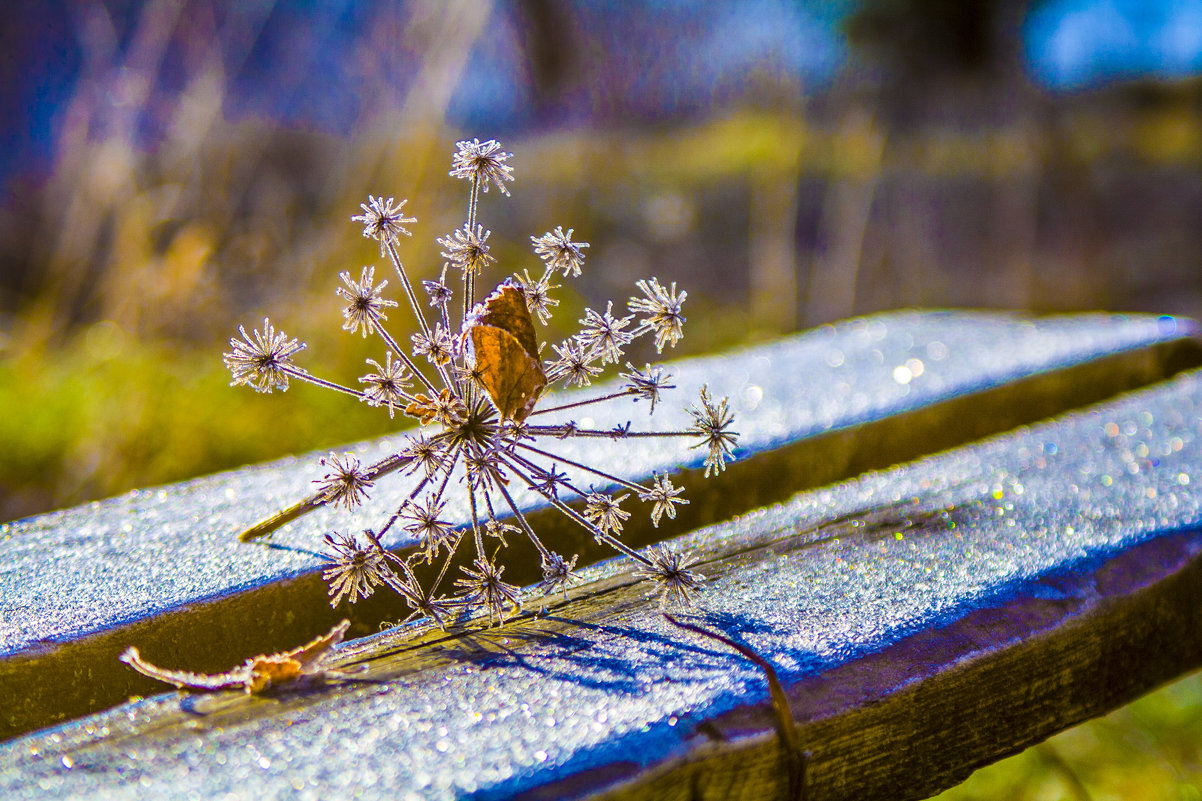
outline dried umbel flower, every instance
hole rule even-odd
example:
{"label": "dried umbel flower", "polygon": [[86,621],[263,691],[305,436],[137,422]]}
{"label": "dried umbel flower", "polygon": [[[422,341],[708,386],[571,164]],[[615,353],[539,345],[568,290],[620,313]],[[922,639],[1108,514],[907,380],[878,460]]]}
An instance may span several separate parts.
{"label": "dried umbel flower", "polygon": [[565,599],[568,587],[577,579],[574,570],[578,556],[574,555],[570,561],[555,553],[549,552],[543,559],[541,564],[543,575],[543,580],[539,586],[548,595],[561,591]]}
{"label": "dried umbel flower", "polygon": [[340,457],[332,453],[321,459],[321,464],[329,468],[329,472],[322,478],[314,481],[319,487],[318,492],[322,497],[324,503],[336,505],[341,504],[348,510],[362,503],[367,497],[367,490],[372,486],[373,482],[356,457],[348,453]]}
{"label": "dried umbel flower", "polygon": [[260,392],[270,393],[274,387],[287,391],[289,377],[302,377],[301,371],[292,364],[292,356],[305,348],[305,344],[295,339],[288,339],[284,333],[275,329],[265,316],[262,331],[254,330],[252,339],[243,326],[238,328],[243,340],[231,338],[232,351],[223,355],[225,364],[231,371],[233,379],[231,386],[245,384]]}
{"label": "dried umbel flower", "polygon": [[388,570],[384,558],[378,549],[371,547],[371,543],[361,546],[354,536],[335,533],[326,537],[326,542],[334,549],[330,565],[323,572],[323,579],[328,583],[333,606],[345,598],[352,604],[373,594],[375,587],[384,583],[384,576]]}
{"label": "dried umbel flower", "polygon": [[737,440],[737,434],[729,429],[733,421],[733,414],[730,410],[728,400],[724,397],[716,406],[708,395],[708,387],[703,386],[701,390],[701,405],[690,408],[690,413],[694,418],[694,424],[690,431],[703,437],[703,441],[694,447],[708,447],[708,453],[705,463],[705,476],[709,476],[711,472],[719,472],[724,469],[726,460],[733,458],[733,448]]}
{"label": "dried umbel flower", "polygon": [[384,366],[372,359],[366,359],[367,364],[375,368],[375,371],[357,379],[365,386],[361,400],[371,406],[382,406],[387,408],[390,418],[394,417],[396,408],[414,400],[406,391],[412,384],[411,374],[402,362],[392,360],[392,351],[387,351]]}
{"label": "dried umbel flower", "polygon": [[657,592],[664,605],[690,606],[693,597],[701,588],[704,577],[688,569],[692,564],[692,559],[687,555],[678,553],[665,546],[656,545],[650,548],[646,553],[650,561],[637,569],[638,574],[654,581],[657,586]]}
{"label": "dried umbel flower", "polygon": [[640,322],[640,329],[649,328],[655,332],[655,342],[658,353],[662,351],[666,344],[674,347],[683,336],[682,327],[685,320],[681,313],[681,307],[688,294],[683,291],[677,293],[675,281],[669,289],[665,289],[655,277],[648,280],[639,280],[635,285],[647,296],[643,298],[631,298],[628,307],[634,313],[644,313],[649,315]]}
{"label": "dried umbel flower", "polygon": [[[342,534],[327,538],[333,553],[324,572],[332,604],[357,602],[384,585],[402,597],[415,614],[427,615],[440,625],[453,610],[478,609],[495,621],[521,609],[522,591],[503,580],[505,547],[515,538],[526,538],[539,556],[545,594],[564,592],[574,579],[577,556],[565,557],[547,548],[514,500],[513,487],[525,486],[580,526],[591,538],[635,560],[666,601],[687,603],[700,587],[701,577],[689,570],[689,556],[660,548],[637,552],[618,538],[631,514],[621,504],[632,496],[649,505],[650,520],[656,527],[687,501],[665,473],[640,484],[556,453],[557,441],[581,438],[684,437],[707,449],[706,476],[723,468],[737,442],[727,401],[715,401],[704,388],[690,428],[679,431],[635,431],[631,423],[598,430],[573,422],[543,423],[543,415],[623,398],[648,402],[652,413],[671,384],[661,367],[627,365],[619,391],[556,406],[539,403],[548,385],[586,386],[610,364],[620,364],[631,341],[650,334],[659,352],[682,338],[684,292],[651,278],[636,283],[643,296],[629,298],[629,315],[615,315],[612,301],[603,312],[587,309],[579,332],[553,347],[554,359],[543,359],[534,322],[546,323],[554,308],[552,276],[580,276],[588,243],[572,241],[573,230],[560,227],[531,239],[544,271],[506,279],[481,301],[476,297],[476,277],[494,261],[486,244],[491,233],[478,222],[479,197],[491,184],[505,194],[513,177],[507,154],[495,140],[458,142],[450,175],[472,182],[467,217],[451,234],[438,240],[444,261],[437,279],[423,282],[427,298],[421,300],[394,244],[413,219],[402,216],[404,203],[370,197],[356,217],[393,266],[416,325],[408,350],[387,330],[389,301],[371,266],[363,268],[357,281],[344,272],[338,294],[346,303],[343,326],[348,332],[379,337],[385,352],[355,389],[313,376],[292,364],[292,356],[304,346],[264,323],[264,332],[234,340],[226,359],[236,382],[264,391],[286,387],[289,379],[305,380],[416,419],[421,426],[394,453],[369,466],[348,455],[325,458],[326,472],[312,495],[241,534],[244,540],[268,534],[281,524],[322,505],[356,506],[387,472],[411,474],[416,485],[377,531],[363,531],[364,541]],[[444,517],[449,487],[461,487],[470,508],[470,526],[456,528]],[[403,555],[383,549],[379,540],[395,526],[407,532],[418,546]],[[454,565],[462,564],[450,598],[441,594]],[[434,572],[436,577],[423,583],[416,577]],[[582,497],[583,512],[568,504]],[[457,283],[462,303],[453,303]]]}
{"label": "dried umbel flower", "polygon": [[562,270],[564,277],[580,277],[584,258],[582,249],[591,246],[587,243],[570,241],[574,229],[569,229],[565,234],[561,227],[556,227],[553,232],[549,232],[539,237],[531,237],[536,254],[541,258],[549,271]]}
{"label": "dried umbel flower", "polygon": [[513,180],[512,169],[507,163],[512,154],[504,152],[499,142],[489,140],[482,143],[476,138],[471,141],[461,141],[457,143],[450,173],[452,177],[472,181],[473,196],[480,191],[487,192],[490,180],[503,195],[510,195],[504,182]]}
{"label": "dried umbel flower", "polygon": [[470,271],[477,274],[484,268],[497,260],[490,253],[486,243],[491,233],[478,226],[474,230],[466,224],[463,228],[457,229],[447,236],[436,241],[444,248],[440,255],[447,260],[446,267],[453,267],[464,272]]}
{"label": "dried umbel flower", "polygon": [[360,204],[364,214],[350,217],[352,221],[362,222],[363,226],[363,236],[377,240],[380,245],[381,254],[384,254],[389,246],[394,246],[399,236],[411,236],[410,232],[403,226],[416,222],[416,218],[405,218],[403,211],[406,200],[395,203],[393,198],[378,198],[369,195],[368,203]]}
{"label": "dried umbel flower", "polygon": [[620,505],[629,495],[612,496],[596,492],[590,492],[586,498],[584,515],[587,520],[603,532],[610,534],[617,535],[621,533],[623,523],[631,514],[621,509]]}
{"label": "dried umbel flower", "polygon": [[397,306],[396,302],[382,297],[381,293],[387,284],[387,280],[374,285],[374,267],[364,266],[359,281],[354,281],[349,272],[339,273],[344,286],[337,289],[337,294],[347,300],[350,304],[343,310],[344,322],[343,329],[352,333],[361,332],[364,338],[375,332],[376,325],[387,318],[384,309]]}

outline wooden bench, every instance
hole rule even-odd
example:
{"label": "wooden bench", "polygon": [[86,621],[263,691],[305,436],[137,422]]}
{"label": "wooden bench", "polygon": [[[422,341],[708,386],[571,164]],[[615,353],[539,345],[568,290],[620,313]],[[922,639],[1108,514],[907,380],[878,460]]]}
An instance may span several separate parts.
{"label": "wooden bench", "polygon": [[[584,584],[495,628],[472,622],[444,633],[418,622],[378,631],[404,610],[380,594],[353,608],[352,636],[337,661],[366,666],[356,680],[275,696],[165,694],[115,659],[135,644],[151,662],[195,670],[222,670],[254,654],[291,648],[327,629],[347,611],[329,609],[319,577],[321,534],[365,524],[404,495],[404,480],[383,484],[356,523],[322,511],[294,523],[270,545],[239,544],[232,534],[308,490],[315,458],[290,459],[12,523],[0,527],[0,724],[0,797],[144,794],[171,798],[275,796],[738,798],[923,798],[957,782],[978,767],[1124,702],[1202,663],[1202,630],[1194,623],[1202,594],[1202,461],[1199,456],[1202,376],[1184,371],[1201,363],[1191,323],[1166,318],[1089,316],[1031,320],[984,314],[900,313],[850,322],[749,350],[672,365],[682,399],[704,383],[732,397],[742,435],[739,460],[716,480],[699,481],[699,451],[609,446],[589,456],[634,479],[672,468],[692,499],[674,527],[631,529],[623,538],[637,547],[678,532],[699,550],[708,588],[684,619],[751,649],[776,668],[790,705],[800,748],[784,748],[765,672],[725,644],[671,625],[634,577],[631,563],[581,546]],[[580,539],[554,516],[531,512],[545,539],[573,544]],[[533,583],[532,559],[515,553],[505,577]],[[644,411],[617,406],[602,426]]]}

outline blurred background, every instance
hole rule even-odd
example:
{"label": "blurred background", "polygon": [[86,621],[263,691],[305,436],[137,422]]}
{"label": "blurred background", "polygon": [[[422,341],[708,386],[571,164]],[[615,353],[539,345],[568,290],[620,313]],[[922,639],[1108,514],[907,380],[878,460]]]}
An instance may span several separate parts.
{"label": "blurred background", "polygon": [[[264,315],[310,346],[302,363],[313,372],[343,380],[360,374],[371,345],[342,333],[336,274],[379,259],[350,219],[368,193],[407,198],[417,222],[401,253],[417,277],[433,277],[440,263],[435,238],[462,224],[466,185],[446,177],[454,140],[498,138],[514,154],[513,196],[486,195],[481,214],[499,260],[494,278],[535,265],[527,238],[561,224],[592,244],[583,279],[566,282],[548,342],[567,334],[585,306],[628,297],[635,279],[652,274],[689,290],[683,354],[719,349],[855,315],[907,306],[1004,308],[1051,312],[1100,309],[1202,315],[1202,0],[658,0],[397,0],[7,0],[0,19],[0,521],[392,429],[387,416],[309,386],[266,397],[231,389],[220,356],[238,325],[257,326]],[[948,797],[1202,799],[1202,685],[1189,680],[979,774]]]}

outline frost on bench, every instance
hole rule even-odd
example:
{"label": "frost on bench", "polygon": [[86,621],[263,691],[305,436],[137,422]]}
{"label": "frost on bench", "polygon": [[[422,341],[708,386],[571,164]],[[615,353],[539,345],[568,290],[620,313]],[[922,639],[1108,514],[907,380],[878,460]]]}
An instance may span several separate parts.
{"label": "frost on bench", "polygon": [[[1202,545],[1201,376],[1186,376],[1064,418],[825,488],[690,534],[710,582],[690,620],[745,643],[774,664],[786,685],[809,757],[810,798],[881,794],[919,798],[957,781],[975,766],[1122,702],[1202,661],[1202,633],[1195,624]],[[585,569],[586,583],[563,600],[497,628],[442,633],[399,628],[343,645],[338,663],[367,665],[359,680],[275,698],[158,696],[0,746],[0,796],[139,793],[165,797],[328,793],[444,797],[567,797],[615,790],[655,797],[688,797],[693,787],[713,796],[780,797],[785,777],[762,672],[722,646],[669,626],[632,578],[629,562],[614,559]],[[904,317],[885,322],[886,337],[870,340],[871,322],[713,361],[680,365],[683,382],[700,372],[741,380],[735,396],[756,401],[741,424],[759,449],[832,423],[817,400],[804,412],[782,400],[811,381],[784,369],[755,369],[756,361],[803,363],[811,348],[820,357],[840,334],[876,343],[888,369],[906,362],[883,342]],[[250,584],[294,554],[267,551],[253,569],[240,565],[222,539],[239,519],[235,506],[207,510],[224,524],[210,542]],[[956,318],[908,318],[911,349],[950,338],[937,327]],[[874,414],[915,402],[913,396],[857,382]],[[989,332],[989,351],[1008,331],[1037,339],[1039,329],[975,317]],[[1079,324],[1053,323],[1041,332],[1080,344]],[[264,495],[294,467],[260,470]],[[168,489],[160,505],[146,498],[138,516],[170,508],[177,491]],[[964,392],[965,384],[943,375],[939,392]],[[289,536],[315,536],[318,526],[306,522]],[[1015,374],[999,368],[993,378],[971,378],[973,386]],[[229,477],[199,483],[210,491]],[[647,454],[668,461],[687,454]]]}
{"label": "frost on bench", "polygon": [[[628,442],[615,449],[603,441],[590,443],[589,461],[634,480],[669,469],[689,488],[690,502],[673,528],[630,530],[623,537],[634,546],[747,511],[811,487],[958,444],[1154,380],[1179,369],[1193,325],[1167,318],[1093,316],[1028,320],[1008,316],[954,313],[899,313],[858,320],[728,355],[683,361],[669,366],[681,397],[693,397],[703,382],[730,394],[740,420],[740,461],[704,485],[694,480],[704,452],[654,443],[632,454]],[[0,527],[0,597],[6,598],[0,629],[0,686],[4,687],[3,732],[10,735],[116,703],[131,693],[154,690],[115,659],[129,645],[138,645],[149,660],[195,670],[222,670],[252,654],[287,650],[330,628],[346,610],[330,610],[319,577],[323,533],[369,525],[408,493],[404,478],[380,481],[370,505],[355,516],[321,510],[292,524],[268,546],[240,544],[232,534],[307,492],[320,470],[313,455],[124,496]],[[404,616],[403,608],[357,604],[352,637]],[[646,411],[611,407],[597,426],[615,425]],[[604,592],[585,598],[576,591],[577,603],[604,609],[616,596]],[[387,443],[365,443],[353,449],[367,460],[387,450]],[[664,408],[664,426],[686,423],[681,410]],[[565,526],[546,535],[564,543],[578,534]],[[525,584],[538,579],[513,569],[505,577]],[[626,591],[630,605],[646,607],[638,588]],[[585,564],[600,558],[580,542]],[[555,523],[535,513],[540,533]],[[385,544],[398,550],[412,544],[395,538]],[[462,499],[453,519],[467,521]]]}

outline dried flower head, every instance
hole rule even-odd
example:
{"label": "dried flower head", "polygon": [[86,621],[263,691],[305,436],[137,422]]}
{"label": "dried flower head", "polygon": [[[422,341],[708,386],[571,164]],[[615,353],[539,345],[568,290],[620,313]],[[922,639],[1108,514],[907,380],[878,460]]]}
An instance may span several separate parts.
{"label": "dried flower head", "polygon": [[664,376],[662,367],[653,367],[648,363],[641,371],[627,361],[628,372],[619,375],[627,381],[626,391],[634,396],[634,400],[644,399],[650,401],[650,414],[654,414],[654,408],[660,397],[660,393],[675,387],[667,383],[671,376]]}
{"label": "dried flower head", "polygon": [[412,385],[411,373],[401,361],[393,361],[391,351],[386,351],[386,363],[382,365],[373,359],[366,359],[367,364],[375,368],[375,372],[362,376],[357,380],[365,386],[361,400],[371,406],[383,406],[387,408],[390,418],[394,417],[396,408],[403,405],[412,399],[405,391]]}
{"label": "dried flower head", "polygon": [[233,378],[231,386],[245,384],[260,392],[270,393],[274,387],[287,391],[289,377],[299,377],[299,370],[292,365],[292,356],[305,348],[305,344],[295,339],[288,339],[284,333],[275,329],[265,316],[262,331],[253,330],[253,339],[242,326],[238,327],[243,340],[231,338],[230,343],[232,351],[223,355],[224,361]]}
{"label": "dried flower head", "polygon": [[461,271],[476,274],[496,260],[489,252],[487,241],[491,233],[477,225],[474,232],[470,226],[465,226],[436,241],[443,249],[440,255],[446,260],[444,267],[453,266]]}
{"label": "dried flower head", "polygon": [[650,579],[656,583],[658,595],[663,605],[672,604],[680,606],[690,606],[693,597],[701,588],[704,581],[704,577],[688,569],[694,562],[688,555],[678,553],[665,546],[657,545],[650,548],[645,552],[651,563],[641,566],[637,571],[640,575]]}
{"label": "dried flower head", "polygon": [[445,264],[438,281],[423,280],[423,287],[430,298],[430,306],[435,308],[444,309],[450,301],[453,296],[453,292],[446,281],[446,266]]}
{"label": "dried flower head", "polygon": [[452,547],[459,537],[450,523],[439,519],[445,504],[433,498],[428,498],[423,501],[414,501],[401,516],[403,528],[418,537],[423,547],[426,561],[432,562],[441,550]]}
{"label": "dried flower head", "polygon": [[633,317],[615,318],[612,314],[612,301],[609,301],[605,314],[600,314],[591,309],[586,309],[585,316],[581,321],[583,327],[576,339],[590,351],[600,355],[602,364],[617,363],[623,354],[623,349],[633,338],[635,333],[622,330],[629,324]]}
{"label": "dried flower head", "polygon": [[585,509],[583,513],[586,519],[604,533],[616,535],[620,534],[625,520],[629,518],[630,513],[620,509],[620,505],[629,495],[625,494],[614,496],[596,492],[590,492],[586,499]]}
{"label": "dried flower head", "polygon": [[559,301],[550,297],[550,291],[561,286],[550,284],[551,271],[547,271],[538,281],[531,279],[528,270],[523,270],[523,276],[513,275],[525,298],[528,311],[539,319],[540,323],[547,324],[551,316],[551,308],[558,305]]}
{"label": "dried flower head", "polygon": [[683,492],[683,488],[676,488],[666,474],[655,476],[652,488],[646,492],[640,493],[640,499],[652,502],[653,506],[651,516],[653,526],[658,527],[660,520],[665,513],[669,519],[675,519],[676,515],[675,505],[687,505],[689,501],[679,497]]}
{"label": "dried flower head", "polygon": [[708,447],[708,453],[705,462],[705,476],[709,477],[711,472],[719,472],[724,469],[726,460],[733,459],[733,449],[737,441],[738,434],[729,430],[733,420],[733,414],[730,410],[728,400],[724,397],[716,406],[708,395],[708,386],[703,386],[700,395],[700,406],[693,406],[689,410],[694,419],[694,424],[690,431],[703,437],[703,441],[692,447]]}
{"label": "dried flower head", "polygon": [[565,277],[579,277],[584,260],[583,248],[589,248],[589,243],[570,241],[574,229],[570,229],[565,233],[562,228],[557,226],[554,231],[546,233],[539,237],[531,237],[535,252],[544,262],[549,271],[561,270]]}
{"label": "dried flower head", "polygon": [[442,366],[451,364],[455,358],[458,350],[456,341],[444,327],[437,325],[432,331],[417,333],[412,336],[413,350],[415,355],[426,357],[431,363]]}
{"label": "dried flower head", "polygon": [[549,551],[543,558],[541,564],[543,579],[539,586],[546,596],[560,591],[566,600],[567,588],[578,579],[574,571],[578,556],[574,555],[570,560],[565,560],[561,555]]}
{"label": "dried flower head", "polygon": [[374,285],[374,267],[363,266],[359,281],[354,281],[348,271],[341,272],[340,277],[345,286],[337,288],[337,294],[347,300],[349,304],[343,311],[344,322],[343,329],[352,333],[361,332],[364,338],[373,333],[380,322],[387,319],[384,309],[397,306],[396,302],[382,297],[381,293],[387,284],[386,280]]}
{"label": "dried flower head", "polygon": [[439,439],[417,435],[409,438],[399,454],[402,460],[412,465],[414,470],[421,469],[429,479],[447,468],[447,453],[443,441]]}
{"label": "dried flower head", "polygon": [[318,484],[318,493],[322,498],[324,503],[335,505],[340,504],[349,509],[361,504],[368,497],[366,491],[374,484],[369,475],[362,467],[360,462],[353,454],[347,453],[340,457],[332,453],[320,460],[321,464],[329,468],[329,472],[312,483]]}
{"label": "dried flower head", "polygon": [[330,565],[323,570],[323,578],[329,585],[330,605],[335,606],[345,598],[352,604],[373,594],[375,587],[384,583],[384,575],[389,571],[380,549],[371,545],[361,546],[353,535],[340,534],[336,532],[324,538],[335,553],[329,556]]}
{"label": "dried flower head", "polygon": [[507,163],[512,154],[504,152],[500,143],[494,140],[488,140],[482,143],[477,139],[457,142],[450,175],[456,178],[472,181],[474,186],[487,193],[490,180],[501,193],[508,196],[509,192],[504,182],[513,180],[512,169]]}
{"label": "dried flower head", "polygon": [[513,614],[521,610],[520,591],[516,586],[505,583],[501,578],[505,566],[498,566],[483,557],[478,557],[472,568],[464,569],[465,578],[456,581],[456,586],[462,588],[461,596],[468,605],[484,607],[488,612],[489,617],[504,620],[507,606]]}
{"label": "dried flower head", "polygon": [[561,345],[553,345],[552,348],[559,358],[551,362],[547,373],[549,381],[562,378],[566,384],[581,387],[591,385],[591,379],[601,373],[604,368],[594,364],[601,356],[600,352],[594,352],[577,339],[569,339]]}
{"label": "dried flower head", "polygon": [[681,313],[681,307],[687,296],[683,290],[677,293],[675,281],[667,290],[659,283],[657,278],[653,277],[649,279],[636,282],[636,286],[645,294],[644,298],[632,297],[628,304],[629,310],[636,314],[641,313],[649,315],[640,322],[640,328],[649,328],[655,332],[656,351],[662,353],[665,344],[674,347],[683,336],[683,324],[685,320]]}
{"label": "dried flower head", "polygon": [[[379,337],[386,361],[370,360],[357,390],[311,375],[292,364],[292,356],[304,346],[264,323],[264,330],[234,341],[226,359],[236,382],[263,391],[286,387],[289,379],[305,380],[415,419],[422,425],[396,451],[367,466],[350,455],[326,457],[327,471],[310,497],[242,533],[245,540],[271,533],[285,521],[323,505],[358,506],[376,481],[394,470],[410,475],[414,486],[377,532],[365,531],[366,545],[347,535],[330,536],[331,562],[324,572],[333,602],[357,602],[383,585],[402,596],[415,614],[427,615],[441,625],[453,609],[481,609],[494,621],[521,609],[521,590],[503,581],[500,556],[515,538],[527,541],[539,557],[545,592],[562,591],[573,579],[577,556],[561,556],[546,547],[515,500],[515,489],[531,490],[582,528],[584,534],[639,563],[667,600],[687,601],[701,584],[685,557],[666,550],[636,551],[618,539],[631,514],[620,505],[632,496],[649,505],[650,522],[656,526],[687,501],[666,473],[638,483],[556,452],[559,441],[578,438],[697,437],[708,450],[706,474],[722,469],[736,442],[727,401],[711,399],[706,388],[687,431],[634,431],[631,421],[594,429],[589,422],[546,422],[545,414],[623,398],[649,401],[651,413],[671,386],[660,367],[627,365],[620,391],[556,405],[542,402],[545,387],[557,383],[586,387],[638,337],[650,336],[659,351],[681,339],[685,294],[652,278],[636,284],[645,297],[631,299],[627,316],[614,316],[612,302],[601,312],[587,309],[577,333],[552,348],[555,358],[543,360],[535,323],[546,323],[556,305],[551,278],[581,275],[587,243],[572,241],[573,230],[559,226],[532,241],[544,265],[541,277],[515,276],[478,301],[475,279],[494,259],[487,248],[488,231],[478,223],[479,195],[490,183],[506,195],[513,173],[498,142],[458,142],[450,174],[472,182],[466,221],[439,242],[444,262],[437,281],[424,281],[430,303],[420,299],[394,245],[411,219],[403,217],[403,205],[371,196],[356,217],[393,266],[416,325],[408,340],[390,334],[385,282],[376,283],[372,267],[364,267],[357,281],[344,271],[338,295],[345,300],[344,327],[348,332]],[[471,515],[467,525],[455,526],[446,517],[450,488],[461,494]],[[385,551],[379,540],[395,527],[405,533],[408,551]],[[457,563],[454,598],[439,595]],[[582,512],[568,504],[583,498]],[[462,285],[461,302],[451,302]],[[417,576],[436,575],[424,584]]]}
{"label": "dried flower head", "polygon": [[368,202],[360,205],[364,214],[352,216],[351,220],[363,223],[363,237],[374,239],[379,242],[381,254],[385,253],[389,245],[395,245],[399,236],[412,234],[403,226],[416,222],[416,218],[408,218],[404,216],[403,208],[407,200],[403,199],[397,203],[391,197],[386,199],[370,196]]}

